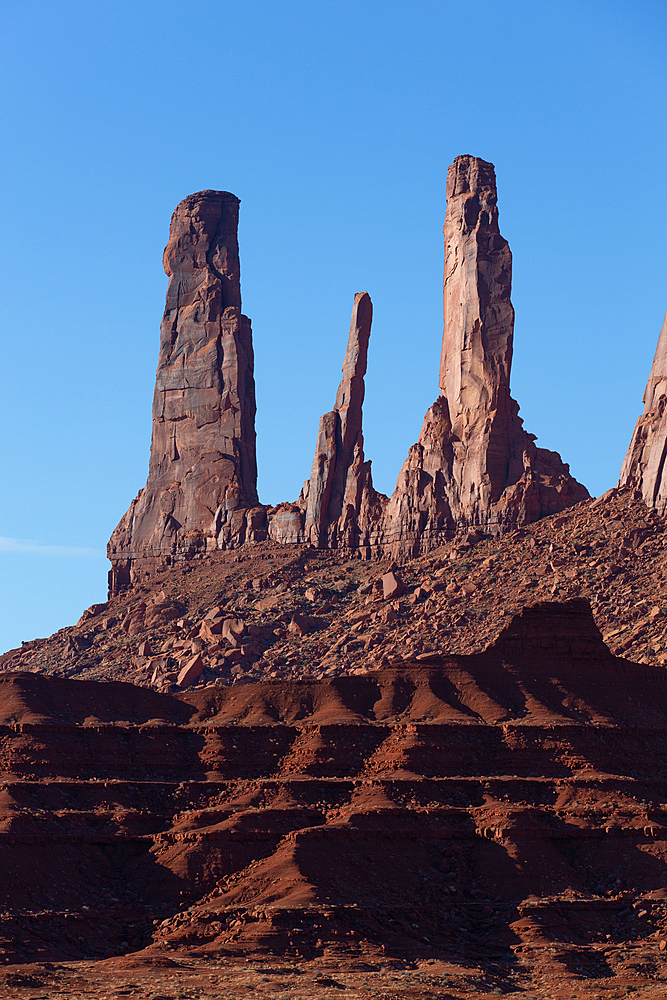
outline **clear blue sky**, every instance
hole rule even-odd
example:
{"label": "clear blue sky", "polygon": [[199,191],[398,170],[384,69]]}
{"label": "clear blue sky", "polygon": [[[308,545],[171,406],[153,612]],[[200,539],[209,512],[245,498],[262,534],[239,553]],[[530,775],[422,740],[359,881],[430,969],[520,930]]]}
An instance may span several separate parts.
{"label": "clear blue sky", "polygon": [[166,282],[160,262],[172,210],[183,197],[202,188],[228,189],[242,198],[240,228],[243,305],[255,328],[259,493],[264,503],[295,498],[310,469],[319,415],[334,403],[355,291],[368,290],[375,304],[365,410],[365,438],[377,488],[388,492],[435,396],[442,324],[442,231],[446,169],[456,154],[469,153],[493,161],[497,170],[501,229],[513,248],[516,331],[512,386],[528,430],[561,454],[594,495],[614,484],[636,418],[667,301],[665,218],[667,8],[660,2],[502,0],[320,3],[266,0],[223,3],[40,0],[5,6],[1,19],[2,207],[2,384],[0,396],[4,469],[0,508],[0,651],[75,622],[83,608],[106,597],[106,540],[146,478],[153,384]]}

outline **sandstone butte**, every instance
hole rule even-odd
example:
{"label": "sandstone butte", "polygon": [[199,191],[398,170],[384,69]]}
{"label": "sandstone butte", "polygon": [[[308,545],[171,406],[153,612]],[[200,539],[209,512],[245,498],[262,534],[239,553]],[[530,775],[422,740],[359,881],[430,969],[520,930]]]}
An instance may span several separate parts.
{"label": "sandstone butte", "polygon": [[640,492],[647,505],[663,515],[667,504],[667,473],[665,469],[665,460],[667,453],[667,313],[658,340],[657,347],[643,399],[644,411],[637,421],[621,470],[619,485],[632,487]]}
{"label": "sandstone butte", "polygon": [[266,540],[355,552],[364,558],[411,557],[430,551],[448,539],[472,529],[499,535],[555,513],[589,497],[556,453],[536,447],[518,415],[519,407],[510,394],[514,312],[510,301],[512,254],[499,229],[494,165],[472,156],[459,156],[448,170],[445,238],[444,327],[440,372],[440,395],[427,413],[418,442],[411,448],[391,498],[375,492],[363,448],[362,409],[372,307],[368,293],[356,294],[341,381],[333,410],[321,417],[312,470],[297,502],[270,508],[258,503],[256,487],[253,357],[250,322],[241,312],[237,230],[239,201],[230,193],[207,191],[189,196],[175,210],[163,263],[169,279],[153,408],[153,431],[148,481],[115,530],[109,544],[111,595],[180,560]]}

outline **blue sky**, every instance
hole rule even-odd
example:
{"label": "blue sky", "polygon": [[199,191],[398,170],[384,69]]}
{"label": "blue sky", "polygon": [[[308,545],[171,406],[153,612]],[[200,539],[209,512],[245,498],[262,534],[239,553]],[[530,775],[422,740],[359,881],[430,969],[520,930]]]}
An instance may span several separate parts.
{"label": "blue sky", "polygon": [[73,623],[88,604],[105,599],[107,538],[146,478],[154,374],[166,282],[160,261],[173,208],[185,196],[204,187],[230,190],[241,198],[240,243],[244,310],[253,321],[256,361],[259,490],[264,503],[295,498],[310,471],[319,414],[331,408],[340,374],[354,292],[368,290],[375,305],[365,409],[365,441],[377,488],[388,492],[435,396],[442,325],[442,232],[446,167],[461,152],[496,163],[501,229],[514,252],[515,349],[512,386],[528,430],[538,435],[538,444],[557,450],[594,495],[614,484],[636,418],[667,301],[664,178],[667,149],[665,72],[667,14],[663,2],[419,2],[220,2],[37,2],[6,7],[2,15],[0,101],[6,152],[1,163],[3,351],[0,415],[3,429],[4,487],[0,496],[0,651]]}

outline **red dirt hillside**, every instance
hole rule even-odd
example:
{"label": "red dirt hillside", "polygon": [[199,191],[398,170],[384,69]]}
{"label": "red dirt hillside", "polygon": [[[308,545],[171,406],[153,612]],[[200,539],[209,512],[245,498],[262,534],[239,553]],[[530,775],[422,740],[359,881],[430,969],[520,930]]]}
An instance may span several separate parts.
{"label": "red dirt hillside", "polygon": [[643,996],[659,996],[667,928],[667,894],[662,883],[667,851],[667,784],[662,765],[667,747],[667,675],[663,669],[614,657],[604,645],[585,601],[535,604],[519,613],[485,653],[437,656],[354,675],[193,688],[174,697],[123,683],[101,683],[8,672],[0,685],[4,785],[0,839],[5,885],[0,931],[4,960],[22,969],[13,975],[54,983],[54,968],[74,970],[88,991],[103,990],[114,954],[136,988],[183,966],[198,990],[213,968],[225,989],[263,988],[262,968],[279,977],[302,974],[295,996],[314,996],[330,979],[367,997],[391,974],[421,997],[445,982],[454,995],[539,989],[540,977],[549,976],[563,997],[587,982],[643,987]]}

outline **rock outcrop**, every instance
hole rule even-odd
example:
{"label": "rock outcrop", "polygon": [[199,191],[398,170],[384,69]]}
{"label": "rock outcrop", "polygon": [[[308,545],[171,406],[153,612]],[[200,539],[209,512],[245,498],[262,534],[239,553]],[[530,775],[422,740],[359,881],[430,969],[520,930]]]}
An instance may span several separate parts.
{"label": "rock outcrop", "polygon": [[343,377],[338,389],[334,409],[320,418],[317,442],[310,480],[305,486],[302,497],[306,504],[304,535],[306,541],[320,548],[356,548],[368,543],[368,531],[378,518],[378,496],[373,489],[370,462],[364,460],[362,425],[362,408],[365,391],[364,378],[367,366],[367,353],[372,321],[372,302],[367,292],[355,295],[347,349],[342,369]]}
{"label": "rock outcrop", "polygon": [[164,253],[164,267],[169,279],[153,405],[153,427],[148,480],[112,535],[108,548],[111,593],[183,556],[211,548],[239,544],[249,539],[262,537],[263,509],[256,510],[255,401],[251,323],[241,312],[238,242],[237,237],[239,199],[227,192],[205,191],[189,196],[178,205],[172,217],[169,241]]}
{"label": "rock outcrop", "polygon": [[[612,656],[601,639],[586,601],[540,603],[523,609],[489,648],[472,656],[438,653],[355,675],[209,686],[168,695],[121,683],[96,683],[17,672],[0,677],[3,775],[0,896],[1,996],[64,996],[81,996],[174,996],[174,982],[188,984],[187,996],[275,996],[286,981],[295,1000],[334,995],[329,985],[358,998],[517,995],[517,979],[526,995],[560,998],[596,995],[620,996],[603,988],[632,981],[646,1000],[666,996],[658,962],[667,945],[667,777],[667,672]],[[241,990],[220,981],[228,969],[246,969],[251,958],[254,978]],[[207,960],[197,990],[191,987],[199,960]],[[268,990],[258,975],[259,962],[272,975]],[[133,985],[143,962],[145,990]]]}
{"label": "rock outcrop", "polygon": [[637,421],[621,470],[619,485],[632,487],[640,491],[647,505],[663,515],[667,506],[667,474],[665,468],[665,460],[667,453],[667,317],[666,313],[643,400],[644,411]]}
{"label": "rock outcrop", "polygon": [[562,510],[589,496],[585,488],[574,480],[558,454],[535,447],[534,436],[525,431],[510,390],[514,313],[510,298],[512,255],[499,230],[494,166],[476,157],[459,156],[448,170],[445,227],[444,330],[439,382],[441,395],[427,413],[419,440],[410,450],[391,499],[375,492],[363,448],[362,409],[372,306],[367,292],[356,295],[343,373],[333,410],[321,417],[312,472],[297,502],[267,508],[259,504],[256,489],[253,358],[250,322],[241,312],[237,232],[239,200],[230,193],[207,191],[187,197],[175,210],[163,263],[170,280],[163,324],[153,412],[153,432],[148,480],[113,534],[109,546],[111,594],[179,559],[269,539],[279,544],[305,544],[322,549],[349,549],[364,557],[410,558],[474,528],[498,535]]}
{"label": "rock outcrop", "polygon": [[452,534],[472,526],[500,534],[568,507],[589,496],[585,488],[573,479],[558,454],[534,446],[535,437],[525,431],[510,389],[514,312],[510,299],[512,259],[508,244],[499,231],[495,172],[492,164],[471,156],[459,156],[448,170],[445,226],[444,329],[440,371],[440,397],[428,411],[418,443],[411,448],[386,511],[384,541],[403,554],[414,554],[439,544]]}

